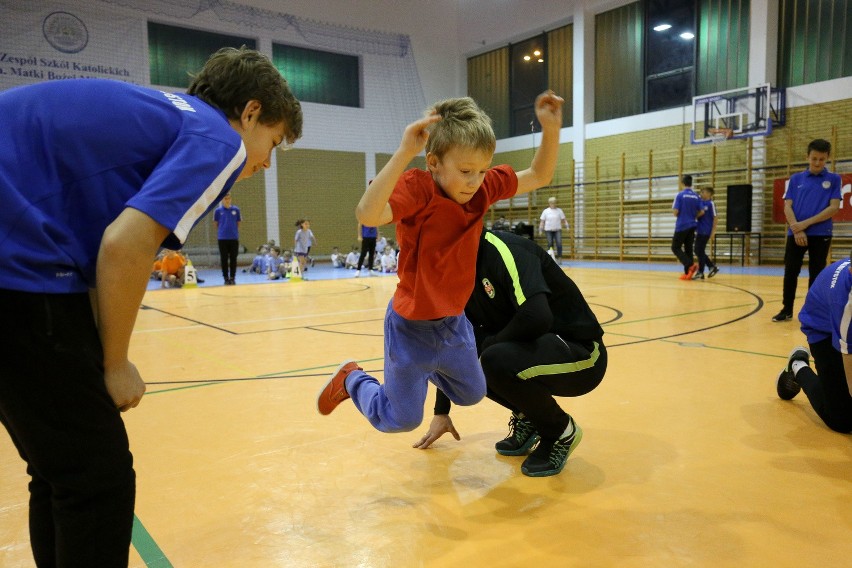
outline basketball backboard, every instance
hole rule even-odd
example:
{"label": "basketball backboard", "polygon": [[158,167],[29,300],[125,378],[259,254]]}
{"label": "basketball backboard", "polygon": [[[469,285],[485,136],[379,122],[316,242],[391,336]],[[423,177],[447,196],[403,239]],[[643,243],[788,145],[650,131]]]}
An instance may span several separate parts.
{"label": "basketball backboard", "polygon": [[718,140],[720,136],[733,139],[770,135],[774,126],[784,125],[786,101],[784,89],[773,89],[769,83],[757,86],[735,89],[693,97],[693,121],[690,140],[694,144],[710,143]]}

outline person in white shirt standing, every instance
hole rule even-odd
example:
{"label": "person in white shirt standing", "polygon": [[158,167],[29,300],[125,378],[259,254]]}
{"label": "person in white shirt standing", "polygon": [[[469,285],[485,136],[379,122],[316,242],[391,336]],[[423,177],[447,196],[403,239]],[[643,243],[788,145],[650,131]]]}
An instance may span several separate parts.
{"label": "person in white shirt standing", "polygon": [[548,206],[542,213],[540,219],[539,234],[545,234],[547,238],[548,248],[553,250],[555,254],[555,261],[560,262],[562,254],[562,228],[568,229],[569,225],[562,209],[556,206],[556,197],[550,197],[548,200]]}

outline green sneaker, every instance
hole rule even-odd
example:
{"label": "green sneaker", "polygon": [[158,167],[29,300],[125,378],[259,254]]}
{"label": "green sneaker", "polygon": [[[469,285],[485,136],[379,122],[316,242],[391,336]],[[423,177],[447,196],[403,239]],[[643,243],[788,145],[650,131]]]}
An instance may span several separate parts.
{"label": "green sneaker", "polygon": [[574,430],[571,435],[561,438],[550,445],[543,442],[526,458],[521,467],[521,471],[525,475],[533,477],[540,477],[556,475],[562,471],[570,455],[581,441],[583,434],[582,430],[576,422],[574,422]]}
{"label": "green sneaker", "polygon": [[509,435],[504,439],[495,444],[495,448],[499,454],[507,456],[525,455],[540,439],[532,422],[513,413],[509,421],[510,431]]}

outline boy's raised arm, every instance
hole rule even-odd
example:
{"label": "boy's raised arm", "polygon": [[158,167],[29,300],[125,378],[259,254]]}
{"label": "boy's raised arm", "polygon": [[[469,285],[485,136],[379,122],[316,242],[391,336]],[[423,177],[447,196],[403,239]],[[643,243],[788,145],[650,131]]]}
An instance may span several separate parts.
{"label": "boy's raised arm", "polygon": [[427,129],[429,125],[440,120],[440,116],[432,114],[408,125],[405,130],[399,147],[366,190],[356,208],[356,217],[361,224],[369,226],[380,226],[392,222],[393,214],[388,202],[397,181],[413,158],[425,148],[429,135]]}
{"label": "boy's raised arm", "polygon": [[551,182],[556,166],[558,155],[560,130],[562,126],[562,106],[565,100],[549,90],[537,96],[535,104],[536,116],[542,127],[542,138],[541,143],[533,158],[530,167],[517,173],[518,181],[517,195],[524,194],[544,186]]}

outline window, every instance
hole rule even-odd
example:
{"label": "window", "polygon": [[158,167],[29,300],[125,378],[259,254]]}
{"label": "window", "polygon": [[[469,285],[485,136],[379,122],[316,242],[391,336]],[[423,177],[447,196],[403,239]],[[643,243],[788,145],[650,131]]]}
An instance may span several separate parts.
{"label": "window", "polygon": [[645,31],[646,42],[645,49],[645,111],[651,111],[689,105],[693,96],[696,31],[695,20],[695,0],[647,0],[646,8]]}
{"label": "window", "polygon": [[249,48],[256,49],[256,43],[254,39],[178,27],[152,22],[148,22],[148,33],[150,68],[150,84],[186,89],[189,85],[191,79],[190,74],[200,71],[210,56],[222,47],[233,47],[238,48],[244,45]]}
{"label": "window", "polygon": [[273,63],[287,80],[294,94],[300,101],[351,107],[361,107],[360,62],[359,57],[280,44],[273,44]]}
{"label": "window", "polygon": [[779,35],[778,74],[780,85],[787,87],[802,85],[838,78],[852,76],[852,41],[849,30],[852,25],[852,4],[847,0],[780,0],[779,13]]}
{"label": "window", "polygon": [[540,132],[541,128],[536,121],[534,103],[537,96],[547,88],[547,70],[546,59],[551,56],[546,53],[546,35],[541,35],[512,45],[510,49],[510,115],[511,135],[515,136],[529,133],[534,130]]}

